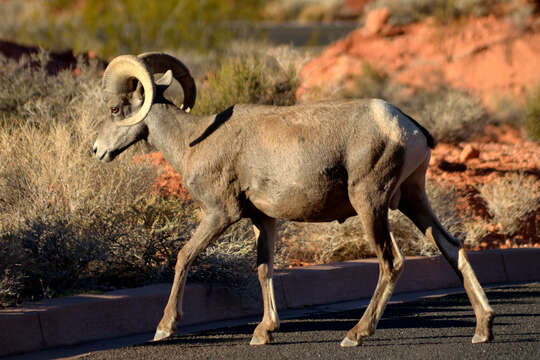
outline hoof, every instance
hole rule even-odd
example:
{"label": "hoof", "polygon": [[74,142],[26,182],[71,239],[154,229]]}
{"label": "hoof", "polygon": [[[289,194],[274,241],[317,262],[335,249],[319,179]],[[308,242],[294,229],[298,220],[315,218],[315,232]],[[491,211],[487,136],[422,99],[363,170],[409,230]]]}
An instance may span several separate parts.
{"label": "hoof", "polygon": [[270,344],[272,340],[271,336],[268,334],[267,336],[261,337],[257,336],[253,336],[250,342],[251,347],[252,346],[256,346]]}
{"label": "hoof", "polygon": [[479,343],[490,342],[493,338],[492,328],[495,315],[492,311],[487,316],[483,317],[481,321],[477,323],[475,334],[472,339],[472,344]]}
{"label": "hoof", "polygon": [[474,344],[478,343],[482,343],[490,341],[490,338],[486,336],[478,335],[480,334],[475,334],[472,339],[472,343]]}
{"label": "hoof", "polygon": [[158,341],[166,339],[172,336],[173,334],[169,332],[167,332],[163,330],[157,330],[153,339],[153,341]]}
{"label": "hoof", "polygon": [[347,337],[345,337],[342,341],[340,345],[342,347],[353,347],[358,346],[362,343],[359,341],[352,340]]}

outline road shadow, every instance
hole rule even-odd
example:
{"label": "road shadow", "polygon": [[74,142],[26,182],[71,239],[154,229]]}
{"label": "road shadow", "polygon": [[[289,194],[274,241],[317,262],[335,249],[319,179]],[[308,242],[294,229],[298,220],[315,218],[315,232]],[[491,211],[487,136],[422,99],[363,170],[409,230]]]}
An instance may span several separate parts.
{"label": "road shadow", "polygon": [[[400,338],[385,338],[378,336],[367,338],[363,345],[377,347],[391,344],[395,346],[406,346],[439,343],[451,344],[456,343],[464,344],[470,341],[475,329],[475,316],[466,294],[457,294],[423,299],[411,302],[388,305],[376,329],[400,329]],[[363,314],[364,308],[340,313],[316,313],[306,316],[282,321],[278,334],[335,331],[344,334],[356,324]],[[161,342],[142,344],[138,346],[164,346],[178,344],[189,347],[247,345],[255,328],[256,323],[242,325],[180,336]],[[507,287],[498,289],[489,289],[485,292],[493,305],[510,303],[515,304],[532,304],[531,298],[540,297],[540,292],[524,287]],[[531,322],[540,317],[538,313],[509,313],[498,313],[494,323],[494,328],[515,325],[513,318],[531,318]],[[503,334],[505,339],[497,339],[496,330],[494,343],[517,343],[536,342],[538,334],[533,332],[518,334]],[[275,341],[275,345],[336,342],[336,340],[303,339],[296,341]],[[413,329],[433,329],[433,336],[401,336],[411,330],[412,334],[421,332]],[[454,333],[450,334],[443,329],[453,329]]]}

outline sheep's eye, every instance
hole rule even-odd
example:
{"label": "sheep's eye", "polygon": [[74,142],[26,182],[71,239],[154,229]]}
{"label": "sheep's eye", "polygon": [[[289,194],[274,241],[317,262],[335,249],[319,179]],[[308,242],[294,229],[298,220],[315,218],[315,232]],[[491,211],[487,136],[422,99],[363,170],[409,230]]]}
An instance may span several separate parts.
{"label": "sheep's eye", "polygon": [[117,114],[119,112],[119,108],[117,107],[111,107],[111,113],[113,114]]}

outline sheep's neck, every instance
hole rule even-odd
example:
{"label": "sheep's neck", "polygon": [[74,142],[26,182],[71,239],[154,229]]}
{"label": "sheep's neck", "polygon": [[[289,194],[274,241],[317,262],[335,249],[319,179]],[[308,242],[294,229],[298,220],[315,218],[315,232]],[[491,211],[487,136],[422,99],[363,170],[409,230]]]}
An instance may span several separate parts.
{"label": "sheep's neck", "polygon": [[183,162],[184,154],[189,145],[189,142],[196,138],[203,127],[204,129],[204,117],[200,117],[189,115],[173,106],[162,104],[154,104],[151,111],[146,120],[148,128],[148,136],[147,141],[158,150],[161,152],[165,159],[179,174],[183,174]]}

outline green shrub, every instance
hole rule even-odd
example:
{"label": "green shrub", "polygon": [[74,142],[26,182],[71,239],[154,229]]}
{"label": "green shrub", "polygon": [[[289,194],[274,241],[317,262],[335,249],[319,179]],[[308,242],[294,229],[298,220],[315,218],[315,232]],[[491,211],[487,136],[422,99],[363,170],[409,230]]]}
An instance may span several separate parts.
{"label": "green shrub", "polygon": [[273,56],[248,53],[244,52],[223,59],[216,70],[209,71],[198,88],[198,98],[194,113],[207,114],[219,112],[234,104],[243,103],[277,105],[291,105],[295,103],[295,94],[298,84],[296,70],[291,64],[284,68]]}

